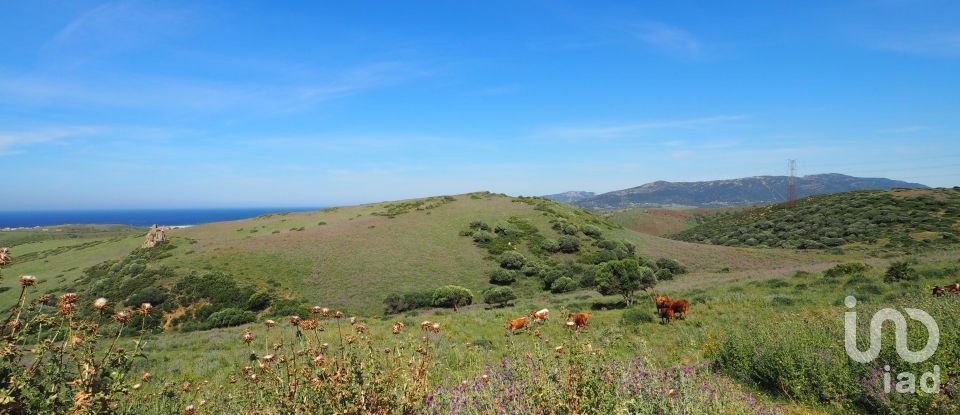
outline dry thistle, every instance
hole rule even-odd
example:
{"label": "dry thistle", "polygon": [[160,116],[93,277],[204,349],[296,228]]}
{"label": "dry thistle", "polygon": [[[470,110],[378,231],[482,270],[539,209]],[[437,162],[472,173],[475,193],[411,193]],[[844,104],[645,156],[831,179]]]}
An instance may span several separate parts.
{"label": "dry thistle", "polygon": [[441,329],[441,327],[439,323],[434,323],[431,328],[431,331],[434,333],[440,333]]}
{"label": "dry thistle", "polygon": [[52,296],[48,294],[45,294],[36,299],[37,303],[42,304],[47,304],[51,302],[52,300]]}
{"label": "dry thistle", "polygon": [[266,354],[268,355],[264,355],[263,358],[262,358],[264,362],[273,362],[275,358],[275,355],[273,354]]}
{"label": "dry thistle", "polygon": [[133,390],[137,391],[141,389],[142,385],[139,383],[133,385]]}
{"label": "dry thistle", "polygon": [[148,372],[143,372],[140,377],[142,381],[147,382],[149,382],[152,378],[152,374],[151,374]]}
{"label": "dry thistle", "polygon": [[33,286],[35,285],[37,280],[35,276],[25,275],[20,277],[19,281],[22,286],[26,287]]}
{"label": "dry thistle", "polygon": [[318,306],[312,306],[310,312],[313,314],[321,314],[323,309],[322,307]]}
{"label": "dry thistle", "polygon": [[357,318],[354,316],[352,316],[351,318],[350,316],[349,322],[352,326],[353,325],[357,323]]}
{"label": "dry thistle", "polygon": [[253,334],[249,331],[245,331],[242,336],[242,341],[246,344],[251,344],[254,339],[254,338]]}
{"label": "dry thistle", "polygon": [[367,329],[366,325],[362,324],[357,324],[355,327],[355,331],[358,333],[365,333],[366,329]]}
{"label": "dry thistle", "polygon": [[72,304],[76,302],[79,298],[79,295],[76,293],[68,293],[61,295],[59,298],[59,302],[62,304]]}
{"label": "dry thistle", "polygon": [[318,320],[314,319],[309,319],[301,321],[300,326],[302,328],[305,330],[313,330],[317,328],[319,323]]}
{"label": "dry thistle", "polygon": [[337,311],[334,313],[334,317],[339,319],[344,317],[344,315],[341,311]]}
{"label": "dry thistle", "polygon": [[271,328],[277,325],[276,321],[267,319],[269,320],[264,321],[264,325],[268,328]]}
{"label": "dry thistle", "polygon": [[404,329],[404,325],[403,323],[399,321],[395,321],[392,326],[392,333],[394,334],[398,334]]}
{"label": "dry thistle", "polygon": [[121,310],[113,315],[112,318],[121,324],[125,324],[130,321],[131,315],[127,311]]}
{"label": "dry thistle", "polygon": [[288,321],[291,325],[295,326],[299,326],[301,319],[299,316],[293,315],[295,316],[290,316],[288,317]]}
{"label": "dry thistle", "polygon": [[139,307],[137,311],[142,314],[147,316],[151,312],[153,308],[152,304],[148,303],[142,303]]}
{"label": "dry thistle", "polygon": [[183,413],[185,415],[192,415],[196,413],[196,411],[194,405],[190,404],[192,405],[188,405],[184,408]]}
{"label": "dry thistle", "polygon": [[100,298],[96,299],[93,303],[93,306],[94,310],[98,311],[102,311],[103,310],[109,305],[109,301],[105,298]]}
{"label": "dry thistle", "polygon": [[61,301],[57,306],[57,311],[60,315],[65,316],[70,316],[74,313],[75,309],[75,305],[72,303],[65,303]]}

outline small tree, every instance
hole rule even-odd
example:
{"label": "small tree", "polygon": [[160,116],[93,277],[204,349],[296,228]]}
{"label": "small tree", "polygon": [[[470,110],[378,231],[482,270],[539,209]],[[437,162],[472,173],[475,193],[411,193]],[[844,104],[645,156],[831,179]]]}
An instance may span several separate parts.
{"label": "small tree", "polygon": [[518,252],[514,251],[508,251],[503,254],[500,259],[500,264],[502,268],[516,270],[521,269],[526,262],[526,258]]}
{"label": "small tree", "polygon": [[472,303],[473,294],[470,290],[460,286],[452,285],[448,285],[437,288],[433,293],[433,299],[432,304],[436,307],[452,307],[454,311],[458,311],[458,308]]}
{"label": "small tree", "polygon": [[674,275],[669,269],[665,268],[661,268],[655,272],[655,276],[657,281],[673,280]]}
{"label": "small tree", "polygon": [[569,277],[560,277],[555,280],[551,285],[551,292],[556,293],[563,293],[572,291],[578,288],[578,283]]}
{"label": "small tree", "polygon": [[507,305],[511,301],[517,298],[513,290],[509,287],[495,287],[484,291],[483,295],[485,303],[502,307]]}
{"label": "small tree", "polygon": [[511,270],[503,269],[496,269],[491,273],[489,281],[490,283],[498,285],[507,285],[511,284],[516,281],[516,272]]}
{"label": "small tree", "polygon": [[571,253],[578,252],[580,248],[580,240],[575,236],[567,235],[561,236],[558,241],[559,249],[562,252],[567,253]]}
{"label": "small tree", "polygon": [[656,261],[656,267],[659,269],[666,269],[670,271],[674,275],[678,275],[683,274],[687,272],[686,268],[676,260],[668,258],[661,258]]}
{"label": "small tree", "polygon": [[887,282],[893,282],[905,280],[914,280],[918,279],[919,275],[916,269],[910,266],[909,262],[903,261],[898,261],[891,264],[885,273],[884,280]]}
{"label": "small tree", "polygon": [[614,261],[610,261],[600,265],[596,278],[598,293],[605,295],[612,295],[617,294],[622,295],[628,307],[632,304],[634,293],[638,290],[646,290],[655,286],[657,281],[653,271],[649,268],[640,266],[636,260],[629,259]]}

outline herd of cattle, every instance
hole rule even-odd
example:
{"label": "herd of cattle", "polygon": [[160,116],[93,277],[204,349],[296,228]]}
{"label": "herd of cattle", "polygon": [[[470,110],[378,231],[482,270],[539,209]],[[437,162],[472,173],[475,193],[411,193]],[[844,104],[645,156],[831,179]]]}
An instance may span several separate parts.
{"label": "herd of cattle", "polygon": [[[667,296],[662,295],[653,297],[657,310],[657,315],[661,318],[661,322],[665,324],[669,323],[678,318],[685,320],[689,312],[689,301],[682,299],[672,300]],[[506,320],[506,327],[511,333],[517,330],[530,328],[531,323],[541,323],[546,321],[550,312],[547,308],[537,311],[531,310],[528,317],[523,317]],[[568,318],[564,325],[567,328],[581,329],[586,327],[591,313],[568,313]]]}

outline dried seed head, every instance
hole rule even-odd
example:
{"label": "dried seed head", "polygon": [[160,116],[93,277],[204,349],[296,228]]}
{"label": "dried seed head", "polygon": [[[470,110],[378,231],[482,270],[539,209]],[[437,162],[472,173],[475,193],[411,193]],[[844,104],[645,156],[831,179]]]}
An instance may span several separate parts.
{"label": "dried seed head", "polygon": [[242,341],[246,344],[250,344],[254,340],[254,336],[253,335],[250,331],[246,331],[242,336]]}
{"label": "dried seed head", "polygon": [[564,349],[563,346],[558,346],[553,350],[557,353],[561,353]]}
{"label": "dried seed head", "polygon": [[290,316],[288,317],[288,321],[291,325],[295,326],[299,326],[301,319],[299,316],[293,315],[295,316]]}
{"label": "dried seed head", "polygon": [[140,377],[142,381],[147,382],[149,382],[152,378],[152,374],[151,374],[148,372],[143,372]]}
{"label": "dried seed head", "polygon": [[356,324],[357,320],[355,316],[352,316],[351,318],[350,316],[349,323],[352,325]]}
{"label": "dried seed head", "polygon": [[271,328],[275,326],[276,326],[277,323],[273,320],[266,320],[265,322],[264,320],[264,324],[267,328]]}
{"label": "dried seed head", "polygon": [[94,310],[101,311],[105,309],[109,304],[109,301],[105,298],[101,298],[96,299],[93,303],[93,306]]}
{"label": "dried seed head", "polygon": [[75,309],[75,305],[72,303],[68,303],[60,302],[57,306],[57,312],[63,316],[70,316],[74,313]]}
{"label": "dried seed head", "polygon": [[150,314],[153,308],[152,304],[148,303],[142,303],[139,307],[137,311],[140,313],[145,315]]}
{"label": "dried seed head", "polygon": [[323,309],[322,307],[318,306],[313,306],[310,311],[311,311],[312,314],[321,314]]}
{"label": "dried seed head", "polygon": [[264,362],[269,362],[267,363],[274,361],[275,357],[275,355],[271,354],[266,354],[268,355],[264,355],[262,359],[263,359]]}
{"label": "dried seed head", "polygon": [[130,321],[131,316],[129,312],[123,310],[116,313],[112,316],[114,320],[121,324],[125,324]]}
{"label": "dried seed head", "polygon": [[357,333],[365,333],[365,332],[367,328],[364,324],[357,324],[354,328]]}
{"label": "dried seed head", "polygon": [[35,276],[25,275],[20,277],[19,281],[22,286],[26,287],[35,285],[37,280]]}
{"label": "dried seed head", "polygon": [[343,318],[344,316],[344,315],[341,311],[337,311],[334,313],[334,317],[337,318]]}
{"label": "dried seed head", "polygon": [[47,304],[51,302],[52,300],[52,296],[48,294],[47,294],[40,296],[36,301],[41,304]]}
{"label": "dried seed head", "polygon": [[329,317],[330,313],[330,309],[325,307],[324,306],[321,310],[321,316],[325,317]]}
{"label": "dried seed head", "polygon": [[190,382],[183,382],[181,385],[181,390],[185,392],[190,390],[191,386]]}
{"label": "dried seed head", "polygon": [[192,415],[196,413],[196,411],[194,405],[190,404],[192,405],[188,405],[184,408],[183,413],[185,415]]}
{"label": "dried seed head", "polygon": [[487,382],[489,382],[489,375],[485,374],[481,376],[481,380],[486,383]]}
{"label": "dried seed head", "polygon": [[319,355],[312,359],[312,362],[314,366],[321,366],[326,362],[326,358],[322,355]]}
{"label": "dried seed head", "polygon": [[404,329],[404,325],[403,323],[399,321],[395,321],[392,326],[392,333],[394,334],[398,334]]}
{"label": "dried seed head", "polygon": [[320,345],[321,350],[325,350],[329,348],[329,343],[328,343],[325,342]]}
{"label": "dried seed head", "polygon": [[79,298],[79,295],[76,293],[68,293],[61,295],[59,298],[59,302],[62,304],[72,304],[76,302]]}
{"label": "dried seed head", "polygon": [[441,328],[440,324],[438,323],[434,323],[431,328],[431,331],[434,333],[439,333]]}
{"label": "dried seed head", "polygon": [[134,384],[132,388],[136,391],[140,390],[142,386],[140,383],[136,383],[138,384]]}
{"label": "dried seed head", "polygon": [[317,328],[319,322],[315,319],[309,319],[301,321],[300,326],[302,328],[305,330],[313,330]]}

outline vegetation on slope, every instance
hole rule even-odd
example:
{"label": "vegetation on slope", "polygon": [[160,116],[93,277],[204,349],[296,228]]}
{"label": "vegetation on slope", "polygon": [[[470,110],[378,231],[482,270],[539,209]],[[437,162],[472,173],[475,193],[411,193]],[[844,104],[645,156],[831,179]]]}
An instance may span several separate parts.
{"label": "vegetation on slope", "polygon": [[820,249],[832,247],[854,248],[861,247],[899,251],[914,251],[925,248],[958,244],[960,237],[960,188],[946,189],[902,189],[887,191],[863,191],[815,196],[799,200],[793,205],[783,204],[753,208],[743,211],[720,214],[695,227],[678,233],[675,238],[687,241],[732,246],[761,247],[775,247],[795,249]]}
{"label": "vegetation on slope", "polygon": [[731,211],[739,208],[702,208],[680,209],[654,208],[632,208],[602,213],[602,217],[625,228],[638,232],[658,236],[665,236],[675,234],[703,223],[709,218],[720,213]]}

